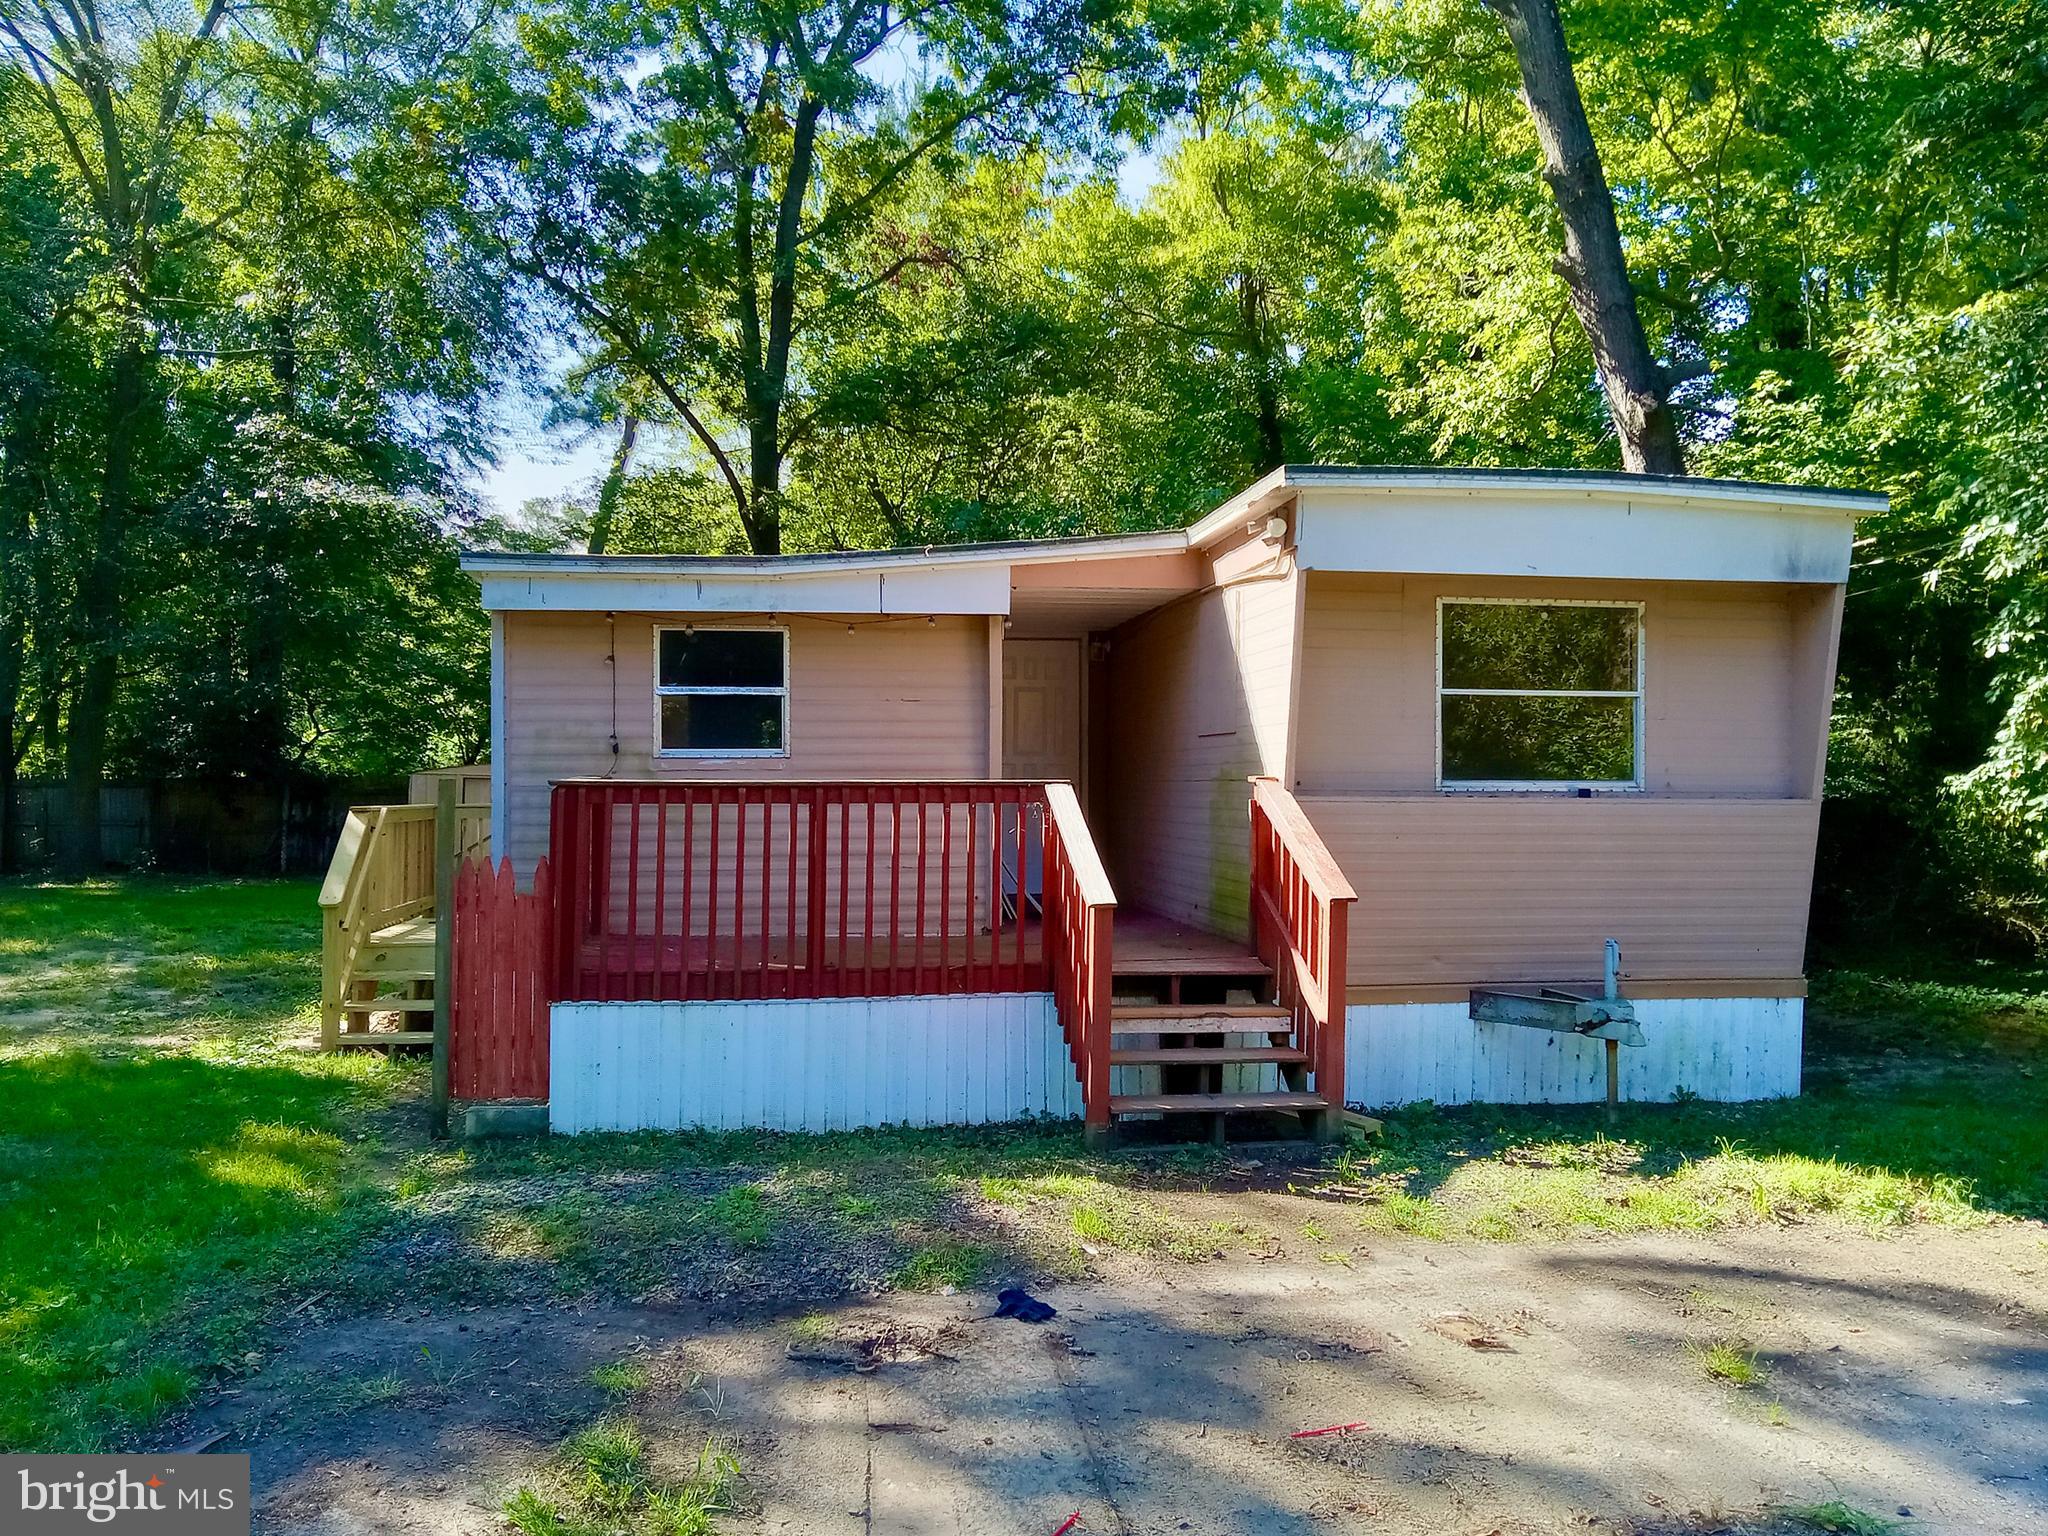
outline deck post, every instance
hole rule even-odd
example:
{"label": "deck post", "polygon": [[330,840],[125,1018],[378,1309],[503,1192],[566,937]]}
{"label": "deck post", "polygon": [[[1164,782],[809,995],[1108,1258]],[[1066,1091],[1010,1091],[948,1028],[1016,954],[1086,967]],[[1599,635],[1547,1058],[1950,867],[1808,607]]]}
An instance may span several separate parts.
{"label": "deck post", "polygon": [[435,882],[434,996],[432,1059],[432,1134],[444,1138],[448,1135],[450,1086],[450,1033],[453,980],[452,958],[455,916],[455,876],[460,853],[458,831],[459,780],[451,776],[438,781],[434,844]]}
{"label": "deck post", "polygon": [[321,915],[322,936],[321,1049],[330,1053],[338,1050],[342,1017],[342,995],[344,987],[346,934],[338,911],[323,909]]}
{"label": "deck post", "polygon": [[1324,995],[1327,1016],[1322,1025],[1322,1051],[1315,1078],[1316,1091],[1330,1102],[1317,1127],[1320,1140],[1340,1140],[1345,1109],[1348,1006],[1349,901],[1333,901],[1327,906],[1324,930]]}

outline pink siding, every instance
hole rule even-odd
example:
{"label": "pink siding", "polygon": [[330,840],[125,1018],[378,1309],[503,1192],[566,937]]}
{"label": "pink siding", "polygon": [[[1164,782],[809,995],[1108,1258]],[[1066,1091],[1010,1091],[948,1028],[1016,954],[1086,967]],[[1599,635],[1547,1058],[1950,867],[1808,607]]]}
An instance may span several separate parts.
{"label": "pink siding", "polygon": [[1121,900],[1230,934],[1245,933],[1247,921],[1250,775],[1284,770],[1292,680],[1296,581],[1290,576],[1248,580],[1167,606],[1113,632],[1109,660],[1111,701],[1107,804],[1090,813]]}
{"label": "pink siding", "polygon": [[1618,938],[1628,979],[1739,982],[1795,978],[1802,968],[1818,806],[1813,800],[1621,796],[1583,800],[1563,795],[1424,795],[1401,797],[1301,797],[1301,805],[1359,892],[1351,920],[1349,984],[1353,987],[1417,987],[1582,979],[1598,976],[1602,939]]}
{"label": "pink siding", "polygon": [[1437,599],[1462,596],[1593,598],[1642,601],[1645,612],[1645,788],[1652,792],[1778,796],[1805,792],[1814,745],[1813,712],[1794,708],[1795,682],[1814,666],[1807,654],[1815,600],[1809,588],[1717,584],[1489,580],[1449,577],[1378,577],[1316,572],[1308,576],[1296,784],[1306,794],[1431,790],[1435,784]]}
{"label": "pink siding", "polygon": [[[1834,590],[1787,586],[1370,576],[1315,572],[1308,577],[1295,779],[1303,806],[1356,887],[1349,981],[1354,988],[1431,989],[1490,981],[1564,980],[1597,974],[1601,939],[1620,938],[1631,980],[1747,984],[1801,975],[1817,821],[1814,763],[1824,738],[1838,600]],[[1644,603],[1644,793],[1603,793],[1588,801],[1553,793],[1447,794],[1436,791],[1436,600],[1460,595],[1627,599]]]}
{"label": "pink siding", "polygon": [[653,633],[656,623],[763,624],[767,616],[620,616],[616,622],[618,757],[608,750],[614,725],[612,669],[606,660],[610,639],[605,615],[510,612],[504,615],[505,848],[521,871],[528,870],[547,848],[548,787],[555,779],[616,773],[619,777],[960,779],[990,777],[987,623],[981,618],[854,620],[807,616],[780,616],[790,633],[791,701],[788,757],[719,760],[654,756]]}

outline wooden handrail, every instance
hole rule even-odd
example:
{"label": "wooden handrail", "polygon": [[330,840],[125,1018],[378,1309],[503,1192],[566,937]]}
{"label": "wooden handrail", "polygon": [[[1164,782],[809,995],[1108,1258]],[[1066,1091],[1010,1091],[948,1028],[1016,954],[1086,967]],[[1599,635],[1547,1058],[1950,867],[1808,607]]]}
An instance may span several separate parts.
{"label": "wooden handrail", "polygon": [[1045,784],[1044,793],[1052,823],[1066,849],[1082,900],[1092,905],[1114,907],[1117,901],[1082,811],[1076,793],[1071,784],[1055,781]]}
{"label": "wooden handrail", "polygon": [[1326,901],[1356,901],[1356,891],[1294,797],[1272,777],[1255,777],[1252,781],[1254,799],[1262,808],[1294,856],[1302,875],[1316,894]]}
{"label": "wooden handrail", "polygon": [[324,909],[331,909],[344,903],[359,860],[360,850],[369,822],[363,807],[354,807],[348,811],[318,897],[318,904]]}
{"label": "wooden handrail", "polygon": [[706,998],[797,998],[1049,990],[1080,1082],[1090,1134],[1108,1128],[1112,941],[1116,899],[1072,785],[1031,781],[586,780],[559,780],[552,789],[550,862],[555,889],[552,970],[558,1001],[692,1000]]}
{"label": "wooden handrail", "polygon": [[1292,795],[1271,777],[1252,779],[1251,816],[1251,912],[1254,944],[1262,959],[1273,967],[1277,1001],[1291,1012],[1297,1045],[1306,1052],[1315,1091],[1327,1101],[1333,1116],[1344,1108],[1346,979],[1349,915],[1357,893]]}
{"label": "wooden handrail", "polygon": [[372,812],[355,867],[351,871],[338,919],[339,925],[345,932],[356,932],[360,925],[360,919],[376,874],[386,832],[389,807],[369,808]]}
{"label": "wooden handrail", "polygon": [[1048,810],[1043,857],[1047,965],[1057,1013],[1082,1090],[1085,1133],[1092,1144],[1106,1141],[1109,1133],[1113,950],[1115,897],[1071,784],[1053,781],[1044,790]]}
{"label": "wooden handrail", "polygon": [[[323,932],[322,1035],[330,1049],[336,1042],[344,1012],[360,1016],[366,1009],[348,1006],[357,1002],[358,965],[371,937],[386,926],[435,913],[436,809],[435,805],[358,805],[349,810],[319,894]],[[458,806],[455,827],[456,857],[487,853],[489,807]]]}

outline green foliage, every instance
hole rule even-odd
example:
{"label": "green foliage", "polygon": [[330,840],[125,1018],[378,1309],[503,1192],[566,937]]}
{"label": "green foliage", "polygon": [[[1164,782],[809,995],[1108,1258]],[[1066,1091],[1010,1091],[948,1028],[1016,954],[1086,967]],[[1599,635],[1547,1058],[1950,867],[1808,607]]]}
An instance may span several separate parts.
{"label": "green foliage", "polygon": [[1891,1536],[1905,1528],[1899,1522],[1874,1515],[1838,1500],[1818,1504],[1786,1507],[1778,1511],[1784,1518],[1804,1527],[1833,1536]]}
{"label": "green foliage", "polygon": [[928,1242],[914,1251],[893,1277],[896,1285],[906,1290],[935,1291],[949,1286],[958,1289],[972,1286],[983,1278],[993,1264],[994,1252],[985,1244],[940,1238]]}
{"label": "green foliage", "polygon": [[[484,633],[452,542],[546,548],[603,534],[615,551],[863,547],[1180,524],[1283,460],[1602,466],[1617,459],[1588,347],[1554,266],[1558,223],[1500,23],[1480,0],[1143,8],[1076,0],[991,0],[907,13],[872,0],[669,0],[625,9],[584,0],[380,7],[291,0],[232,30],[146,6],[106,41],[104,94],[73,64],[44,92],[27,66],[59,11],[0,0],[0,732],[7,766],[385,774],[482,745]],[[1886,929],[2039,942],[2048,915],[2048,107],[2041,0],[1810,7],[1573,0],[1564,20],[1654,349],[1672,375],[1692,467],[1704,473],[1875,487],[1894,505],[1864,525],[1848,604],[1816,916],[1823,937]],[[555,366],[555,420],[576,430],[637,433],[614,476],[512,520],[475,521],[455,486],[488,448],[489,400]],[[133,207],[106,196],[109,142],[153,189]]]}
{"label": "green foliage", "polygon": [[[391,113],[447,47],[430,34],[450,17],[294,0],[241,17],[233,8],[128,7],[103,30],[90,13],[0,2],[0,491],[0,743],[6,767],[96,781],[103,771],[388,776],[434,758],[472,755],[484,736],[483,620],[452,556],[456,477],[485,449],[479,409],[506,362],[507,294],[474,251],[450,242],[444,190]],[[397,28],[384,47],[340,43]]]}
{"label": "green foliage", "polygon": [[556,1497],[551,1499],[529,1487],[519,1488],[503,1506],[507,1521],[524,1536],[595,1536],[599,1533],[627,1533],[631,1536],[713,1536],[712,1516],[734,1509],[740,1473],[739,1461],[729,1446],[715,1438],[705,1440],[691,1474],[680,1482],[665,1482],[650,1472],[644,1435],[632,1420],[611,1414],[572,1433],[556,1453],[552,1470]]}
{"label": "green foliage", "polygon": [[650,1374],[644,1365],[634,1360],[621,1360],[601,1364],[592,1368],[588,1376],[592,1385],[611,1396],[629,1396],[646,1388]]}
{"label": "green foliage", "polygon": [[1689,1352],[1701,1371],[1709,1377],[1740,1388],[1761,1387],[1768,1378],[1768,1371],[1760,1361],[1756,1350],[1740,1340],[1718,1340],[1692,1347]]}

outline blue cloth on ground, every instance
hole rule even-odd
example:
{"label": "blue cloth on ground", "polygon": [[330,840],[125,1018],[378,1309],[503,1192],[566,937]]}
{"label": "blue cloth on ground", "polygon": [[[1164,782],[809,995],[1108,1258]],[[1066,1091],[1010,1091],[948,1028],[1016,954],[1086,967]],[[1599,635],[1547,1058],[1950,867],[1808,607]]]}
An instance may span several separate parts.
{"label": "blue cloth on ground", "polygon": [[997,1298],[999,1305],[994,1316],[1012,1318],[1032,1323],[1041,1323],[1049,1320],[1057,1315],[1056,1309],[1019,1288],[1011,1288],[999,1292]]}

